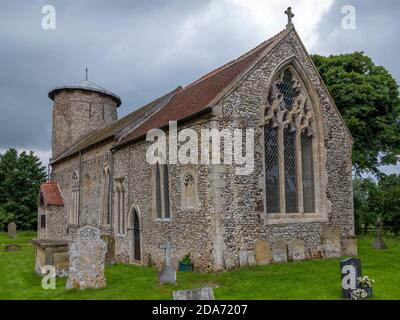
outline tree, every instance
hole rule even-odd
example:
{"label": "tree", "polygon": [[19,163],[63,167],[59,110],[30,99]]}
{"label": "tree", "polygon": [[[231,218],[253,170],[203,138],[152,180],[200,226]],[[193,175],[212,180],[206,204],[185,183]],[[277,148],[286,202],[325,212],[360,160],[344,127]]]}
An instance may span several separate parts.
{"label": "tree", "polygon": [[11,221],[14,221],[21,230],[29,230],[36,229],[37,217],[37,197],[40,184],[46,179],[46,169],[42,166],[38,157],[36,157],[32,151],[28,153],[24,151],[19,154],[15,149],[10,149],[0,156],[0,228],[4,230],[5,226]]}
{"label": "tree", "polygon": [[379,187],[381,191],[382,197],[382,211],[383,223],[386,229],[395,234],[400,235],[400,175],[393,174],[382,177],[379,182]]}
{"label": "tree", "polygon": [[400,103],[398,86],[395,79],[384,67],[375,65],[372,60],[361,52],[357,52],[349,54],[333,55],[327,57],[313,54],[312,58],[318,70],[355,140],[353,151],[353,163],[356,173],[369,172],[378,176],[382,174],[378,167],[383,165],[396,164],[400,153]]}
{"label": "tree", "polygon": [[355,225],[356,233],[367,233],[370,226],[375,226],[378,217],[381,213],[382,209],[382,195],[380,191],[377,183],[371,178],[362,179],[360,178],[355,178],[353,181],[354,211],[355,219]]}

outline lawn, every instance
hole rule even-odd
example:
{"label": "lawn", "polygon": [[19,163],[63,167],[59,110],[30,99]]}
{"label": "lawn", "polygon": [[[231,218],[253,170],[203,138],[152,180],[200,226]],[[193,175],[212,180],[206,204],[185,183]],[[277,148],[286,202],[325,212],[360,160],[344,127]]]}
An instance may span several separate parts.
{"label": "lawn", "polygon": [[[230,272],[210,273],[192,273],[178,272],[176,285],[157,285],[157,271],[153,268],[119,264],[106,267],[107,288],[99,290],[73,291],[66,292],[64,288],[66,279],[58,279],[56,290],[44,290],[41,286],[41,278],[33,272],[34,262],[34,252],[29,240],[35,237],[35,233],[24,232],[19,234],[17,239],[9,238],[5,233],[0,233],[0,244],[17,243],[23,247],[21,252],[5,252],[2,245],[0,249],[0,299],[171,299],[173,290],[193,288],[212,285],[217,287],[214,292],[217,299],[341,299],[339,264],[340,259],[330,259],[252,267]],[[363,274],[367,275],[376,280],[374,291],[374,299],[400,299],[400,238],[385,238],[388,249],[381,251],[371,249],[372,237],[360,237],[359,242],[359,257],[362,261]]]}

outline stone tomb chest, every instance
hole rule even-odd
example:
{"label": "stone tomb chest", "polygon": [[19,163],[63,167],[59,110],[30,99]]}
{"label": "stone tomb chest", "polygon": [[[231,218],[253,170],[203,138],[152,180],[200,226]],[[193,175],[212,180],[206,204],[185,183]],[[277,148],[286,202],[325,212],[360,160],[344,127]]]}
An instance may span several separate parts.
{"label": "stone tomb chest", "polygon": [[35,239],[31,241],[35,249],[36,262],[35,265],[35,271],[40,274],[41,274],[43,267],[47,265],[55,266],[57,276],[68,276],[69,262],[68,243],[67,241],[44,239]]}

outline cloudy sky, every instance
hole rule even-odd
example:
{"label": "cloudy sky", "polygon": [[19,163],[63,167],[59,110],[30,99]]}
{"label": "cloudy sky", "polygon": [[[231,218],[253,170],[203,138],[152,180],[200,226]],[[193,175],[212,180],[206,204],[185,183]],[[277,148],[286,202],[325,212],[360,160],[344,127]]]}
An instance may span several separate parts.
{"label": "cloudy sky", "polygon": [[[222,0],[122,0],[118,1],[92,0],[29,0],[0,0],[0,152],[10,148],[34,150],[45,162],[50,155],[52,101],[47,98],[48,91],[53,87],[84,79],[84,68],[89,67],[89,79],[118,94],[122,99],[119,115],[124,115],[179,85],[187,84],[216,67],[238,56],[283,29],[286,23],[285,8],[291,5],[295,14],[294,23],[309,52],[325,55],[363,50],[378,64],[385,66],[400,82],[400,72],[397,57],[400,47],[398,40],[400,1],[396,0]],[[350,4],[356,8],[356,30],[346,30],[342,28],[342,7]],[[46,30],[42,28],[42,8],[46,5],[53,5],[56,10],[56,30]]]}

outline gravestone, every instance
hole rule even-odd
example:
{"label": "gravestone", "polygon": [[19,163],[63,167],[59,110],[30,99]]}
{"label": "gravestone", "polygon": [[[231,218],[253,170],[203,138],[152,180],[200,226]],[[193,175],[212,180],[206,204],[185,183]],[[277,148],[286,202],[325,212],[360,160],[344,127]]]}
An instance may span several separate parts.
{"label": "gravestone", "polygon": [[205,287],[207,288],[199,288],[188,290],[174,291],[173,294],[173,299],[176,300],[215,300],[213,292],[213,289],[209,287]]}
{"label": "gravestone", "polygon": [[8,235],[13,238],[16,238],[17,234],[17,225],[13,222],[12,222],[8,224]]}
{"label": "gravestone", "polygon": [[247,251],[240,251],[239,254],[239,263],[240,267],[243,267],[248,266],[248,255]]}
{"label": "gravestone", "polygon": [[382,250],[387,248],[387,247],[383,240],[381,235],[382,231],[383,223],[383,219],[380,217],[378,217],[377,222],[377,232],[376,237],[373,243],[372,247],[377,250]]}
{"label": "gravestone", "polygon": [[255,250],[254,248],[255,258],[257,265],[263,265],[270,264],[272,260],[271,249],[268,242],[264,240],[257,240],[255,244]]}
{"label": "gravestone", "polygon": [[353,238],[350,238],[342,240],[341,245],[342,252],[342,256],[357,256],[357,239]]}
{"label": "gravestone", "polygon": [[167,243],[159,247],[165,251],[165,260],[163,268],[159,275],[159,281],[161,284],[168,283],[175,283],[176,281],[176,271],[172,264],[171,263],[171,255],[172,251],[174,248],[170,243],[168,240]]}
{"label": "gravestone", "polygon": [[359,287],[357,279],[362,276],[361,265],[361,259],[349,258],[340,262],[341,277],[342,297],[345,299],[351,299],[351,292]]}
{"label": "gravestone", "polygon": [[320,259],[324,258],[324,253],[323,249],[319,246],[317,246],[309,249],[309,258],[312,259]]}
{"label": "gravestone", "polygon": [[77,235],[75,241],[70,246],[69,252],[70,260],[69,275],[66,287],[67,290],[73,289],[102,288],[106,286],[106,280],[104,275],[105,261],[105,256],[107,249],[107,245],[100,237],[100,229],[90,226],[86,226],[78,229]]}
{"label": "gravestone", "polygon": [[321,236],[322,244],[326,259],[327,258],[331,258],[340,257],[341,255],[341,235],[340,230],[338,227],[332,226],[328,226],[323,228],[322,234]]}
{"label": "gravestone", "polygon": [[101,236],[101,239],[105,241],[107,248],[107,250],[105,258],[105,263],[109,264],[113,264],[115,260],[115,239],[110,235],[105,235],[105,234]]}
{"label": "gravestone", "polygon": [[12,252],[19,251],[21,250],[21,246],[16,244],[6,244],[5,247],[5,251],[8,252]]}
{"label": "gravestone", "polygon": [[248,264],[249,266],[253,266],[256,265],[255,255],[254,251],[249,251],[247,252]]}
{"label": "gravestone", "polygon": [[273,242],[272,250],[272,254],[273,262],[286,262],[288,261],[287,254],[287,246],[285,242],[281,240],[280,240]]}
{"label": "gravestone", "polygon": [[292,261],[298,261],[305,260],[305,242],[301,239],[295,239],[290,242],[290,248]]}

